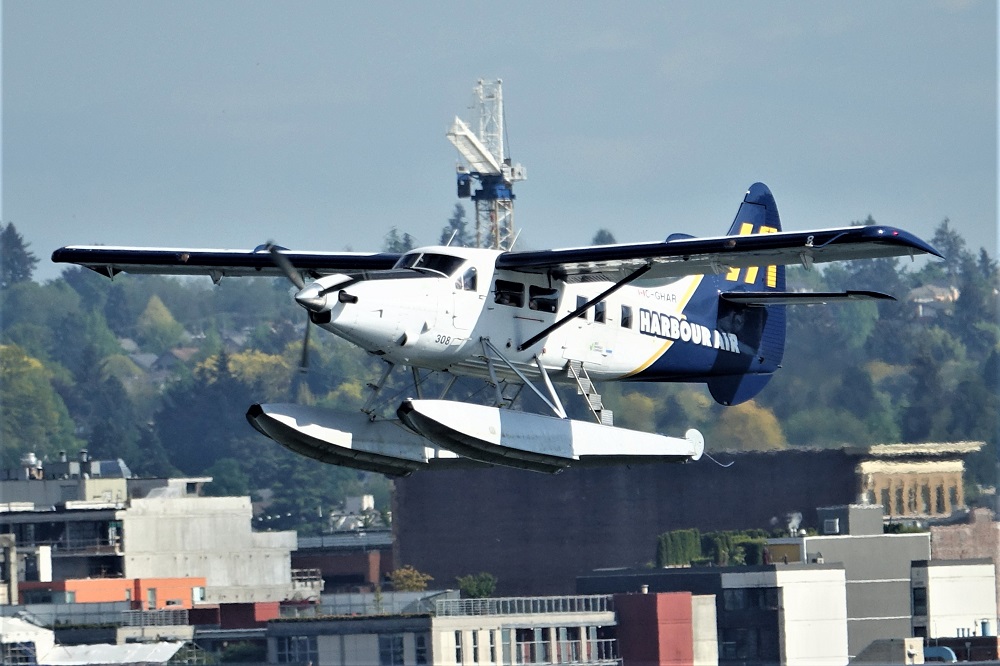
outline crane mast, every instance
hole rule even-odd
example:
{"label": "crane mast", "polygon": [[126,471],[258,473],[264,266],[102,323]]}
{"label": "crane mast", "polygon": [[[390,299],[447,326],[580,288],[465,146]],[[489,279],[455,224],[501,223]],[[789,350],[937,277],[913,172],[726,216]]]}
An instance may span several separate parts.
{"label": "crane mast", "polygon": [[491,82],[480,80],[474,90],[473,109],[478,113],[477,132],[473,132],[469,125],[457,117],[447,135],[465,162],[457,167],[458,197],[471,198],[476,204],[475,246],[509,250],[516,236],[513,221],[513,183],[527,178],[523,165],[513,163],[504,153],[504,112],[501,79]]}

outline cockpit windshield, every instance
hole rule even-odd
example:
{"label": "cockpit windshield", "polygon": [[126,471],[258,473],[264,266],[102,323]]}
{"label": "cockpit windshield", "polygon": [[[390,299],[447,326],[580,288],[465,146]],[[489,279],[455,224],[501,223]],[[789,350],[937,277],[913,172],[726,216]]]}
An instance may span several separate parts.
{"label": "cockpit windshield", "polygon": [[436,273],[446,277],[451,277],[464,262],[462,258],[442,254],[415,252],[404,254],[396,263],[394,268],[408,268]]}

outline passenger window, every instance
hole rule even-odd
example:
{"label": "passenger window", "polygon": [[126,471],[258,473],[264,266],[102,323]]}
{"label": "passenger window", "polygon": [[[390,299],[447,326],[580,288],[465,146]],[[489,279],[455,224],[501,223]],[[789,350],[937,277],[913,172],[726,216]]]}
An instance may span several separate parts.
{"label": "passenger window", "polygon": [[621,305],[621,327],[630,329],[632,325],[632,311],[631,307],[626,305]]}
{"label": "passenger window", "polygon": [[[588,299],[584,296],[577,296],[576,301],[576,308],[578,309],[587,303]],[[587,311],[585,310],[578,315],[578,317],[586,319],[587,317]]]}
{"label": "passenger window", "polygon": [[529,309],[543,312],[554,313],[557,311],[558,297],[558,293],[556,289],[542,287],[531,285],[529,287]]}
{"label": "passenger window", "polygon": [[599,323],[605,323],[606,319],[606,302],[600,300],[595,306],[595,321]]}
{"label": "passenger window", "polygon": [[524,285],[521,283],[497,279],[495,283],[495,301],[497,304],[508,305],[514,307],[522,307],[524,299]]}
{"label": "passenger window", "polygon": [[477,271],[475,267],[469,267],[456,282],[456,289],[459,289],[469,291],[477,291]]}

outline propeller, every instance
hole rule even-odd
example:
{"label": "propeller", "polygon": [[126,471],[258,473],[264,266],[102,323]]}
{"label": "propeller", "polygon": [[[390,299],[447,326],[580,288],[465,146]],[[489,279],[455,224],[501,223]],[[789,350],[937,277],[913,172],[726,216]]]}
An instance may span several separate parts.
{"label": "propeller", "polygon": [[[295,286],[300,291],[296,295],[296,301],[310,309],[308,303],[311,298],[316,298],[311,294],[301,295],[306,288],[306,284],[300,272],[296,270],[292,263],[273,242],[269,241],[265,246],[275,264]],[[311,317],[307,317],[305,332],[297,375],[292,385],[293,393],[299,393],[298,389],[304,376],[308,373],[309,363],[309,346],[311,326]]]}
{"label": "propeller", "polygon": [[287,278],[300,290],[304,289],[305,283],[301,274],[294,267],[289,259],[281,252],[279,247],[269,240],[265,246],[274,262],[284,273]]}

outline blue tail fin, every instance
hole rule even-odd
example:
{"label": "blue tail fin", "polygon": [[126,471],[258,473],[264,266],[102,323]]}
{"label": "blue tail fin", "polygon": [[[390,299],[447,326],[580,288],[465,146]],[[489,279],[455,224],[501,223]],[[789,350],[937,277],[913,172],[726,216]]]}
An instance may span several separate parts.
{"label": "blue tail fin", "polygon": [[[749,400],[762,390],[780,364],[783,355],[786,329],[785,305],[762,306],[733,303],[720,298],[718,313],[718,329],[736,334],[744,352],[735,357],[721,353],[707,385],[714,399],[723,405],[733,405]],[[773,196],[767,186],[756,182],[750,187],[729,231],[729,235],[743,235],[780,232],[781,228],[780,220]],[[728,270],[720,279],[721,292],[785,292],[785,266],[761,266]]]}

